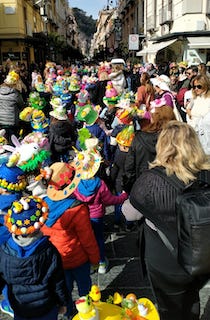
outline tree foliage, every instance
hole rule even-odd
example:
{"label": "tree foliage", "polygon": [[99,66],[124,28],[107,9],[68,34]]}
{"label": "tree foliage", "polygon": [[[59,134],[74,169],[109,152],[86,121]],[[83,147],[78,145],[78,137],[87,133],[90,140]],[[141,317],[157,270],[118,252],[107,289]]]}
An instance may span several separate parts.
{"label": "tree foliage", "polygon": [[74,15],[80,31],[88,38],[92,38],[94,33],[96,32],[96,21],[98,20],[93,19],[92,15],[88,16],[87,16],[86,12],[78,8],[75,8],[74,6],[73,11]]}

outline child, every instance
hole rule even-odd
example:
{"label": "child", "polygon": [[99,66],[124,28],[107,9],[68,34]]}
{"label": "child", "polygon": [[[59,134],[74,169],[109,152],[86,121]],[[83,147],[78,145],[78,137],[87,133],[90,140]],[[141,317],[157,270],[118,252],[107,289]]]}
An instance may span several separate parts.
{"label": "child", "polygon": [[74,307],[72,298],[72,294],[74,281],[77,283],[79,294],[79,296],[87,295],[91,288],[90,264],[96,265],[99,261],[99,252],[97,244],[90,222],[88,209],[86,205],[77,201],[75,197],[72,194],[79,182],[80,176],[80,172],[77,172],[77,166],[73,167],[67,163],[61,162],[51,164],[52,174],[47,190],[47,197],[43,198],[47,202],[49,209],[49,214],[47,222],[43,227],[42,230],[44,234],[49,236],[51,241],[57,248],[61,255],[65,274],[66,283],[68,290],[68,300],[66,317],[67,316],[70,320],[73,314]]}
{"label": "child", "polygon": [[[23,190],[25,189],[27,184],[26,177],[23,171],[19,168],[15,166],[13,167],[8,167],[4,162],[0,167],[0,245],[6,242],[9,238],[10,234],[4,224],[4,216],[11,205],[13,201],[20,199],[22,195]],[[13,311],[10,305],[8,298],[7,290],[7,286],[5,286],[2,293],[3,293],[4,297],[0,304],[0,308],[3,313],[6,313],[13,317],[14,315]]]}
{"label": "child", "polygon": [[98,139],[96,138],[91,138],[86,140],[86,150],[78,153],[74,161],[80,163],[82,167],[81,180],[78,185],[78,186],[74,192],[74,194],[78,200],[82,201],[88,205],[90,216],[91,223],[97,240],[100,252],[100,261],[98,271],[101,274],[105,274],[108,266],[108,263],[105,258],[105,254],[103,230],[103,218],[105,214],[105,207],[111,205],[123,203],[127,198],[127,193],[123,193],[118,196],[114,196],[110,191],[104,181],[97,176],[96,175],[100,167],[100,164],[102,159],[100,153],[96,150]]}
{"label": "child", "polygon": [[61,313],[66,312],[67,298],[67,294],[61,260],[60,256],[55,248],[50,242],[40,231],[40,229],[47,219],[48,213],[48,208],[45,202],[41,198],[31,196],[27,197],[22,197],[19,201],[15,200],[5,216],[5,224],[11,234],[7,242],[0,246],[0,291],[6,283],[8,286],[8,294],[11,305],[14,311],[14,320],[32,319],[37,320],[57,320],[59,309]]}
{"label": "child", "polygon": [[76,133],[72,124],[68,119],[67,114],[61,99],[59,98],[53,98],[50,103],[53,107],[53,111],[50,112],[51,119],[50,122],[48,138],[49,137],[50,150],[52,154],[51,158],[52,162],[61,161],[67,162],[69,159],[69,152],[72,148],[75,143],[76,139]]}
{"label": "child", "polygon": [[[131,126],[126,126],[122,131],[117,134],[116,139],[118,146],[116,150],[114,159],[110,172],[110,176],[112,181],[115,186],[115,191],[117,195],[121,193],[122,193],[122,185],[123,179],[122,179],[124,171],[124,166],[127,154],[128,151],[134,137],[134,129],[133,125],[129,125]],[[115,205],[114,226],[115,229],[118,230],[120,226],[122,213],[121,210],[121,205]],[[126,230],[128,231],[132,228],[133,224],[127,222],[126,225]]]}

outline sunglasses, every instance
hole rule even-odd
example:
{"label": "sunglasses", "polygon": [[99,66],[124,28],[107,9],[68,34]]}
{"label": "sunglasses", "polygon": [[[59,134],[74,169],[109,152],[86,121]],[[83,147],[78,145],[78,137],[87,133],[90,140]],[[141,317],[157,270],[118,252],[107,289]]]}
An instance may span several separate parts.
{"label": "sunglasses", "polygon": [[195,88],[199,89],[202,89],[202,86],[200,85],[193,85],[193,89],[197,89]]}

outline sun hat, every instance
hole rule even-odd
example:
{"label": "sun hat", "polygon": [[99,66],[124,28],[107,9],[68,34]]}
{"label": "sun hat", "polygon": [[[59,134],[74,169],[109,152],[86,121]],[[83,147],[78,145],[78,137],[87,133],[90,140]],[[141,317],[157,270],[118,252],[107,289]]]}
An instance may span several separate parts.
{"label": "sun hat", "polygon": [[170,81],[170,78],[168,76],[164,75],[160,75],[160,76],[153,78],[150,79],[151,83],[152,81],[153,86],[157,86],[158,87],[162,90],[166,91],[170,91],[169,85]]}
{"label": "sun hat", "polygon": [[99,170],[102,159],[100,152],[96,149],[97,144],[95,139],[93,139],[89,144],[87,150],[84,150],[76,153],[76,155],[73,161],[77,166],[81,166],[81,179],[89,179],[93,177],[94,177],[98,170]]}
{"label": "sun hat", "polygon": [[51,106],[52,104],[53,109],[49,114],[55,118],[59,120],[67,120],[68,118],[66,111],[65,105],[62,100],[62,99],[57,97],[53,97],[50,102]]}
{"label": "sun hat", "polygon": [[120,58],[114,58],[111,60],[111,64],[121,64],[125,65],[125,63],[124,59]]}
{"label": "sun hat", "polygon": [[83,122],[86,122],[86,124],[91,125],[93,125],[96,121],[97,120],[99,115],[97,111],[95,110],[93,105],[89,104],[85,105],[85,106],[80,108],[76,117],[79,120]]}
{"label": "sun hat", "polygon": [[130,147],[131,144],[135,135],[134,130],[134,126],[132,125],[128,125],[130,126],[127,126],[121,131],[117,134],[116,139],[117,143],[121,145],[126,147]]}
{"label": "sun hat", "polygon": [[13,201],[12,205],[5,216],[5,224],[8,229],[10,233],[17,235],[22,235],[26,236],[34,233],[40,230],[40,229],[44,224],[47,219],[48,215],[48,206],[41,198],[33,196],[29,196],[27,197],[23,197],[19,200]]}
{"label": "sun hat", "polygon": [[0,165],[0,187],[12,193],[15,192],[20,192],[22,191],[26,188],[27,182],[25,173],[18,167],[17,166],[9,167],[4,163]]}
{"label": "sun hat", "polygon": [[6,77],[6,80],[5,78],[4,83],[8,84],[9,85],[14,85],[18,82],[19,78],[19,75],[13,70],[14,71],[10,71]]}
{"label": "sun hat", "polygon": [[62,200],[70,196],[76,188],[79,183],[81,179],[81,167],[80,163],[73,162],[69,164],[70,163],[60,162],[54,162],[50,167],[51,170],[52,168],[52,175],[50,180],[48,184],[47,192],[47,196],[52,200],[57,201]]}

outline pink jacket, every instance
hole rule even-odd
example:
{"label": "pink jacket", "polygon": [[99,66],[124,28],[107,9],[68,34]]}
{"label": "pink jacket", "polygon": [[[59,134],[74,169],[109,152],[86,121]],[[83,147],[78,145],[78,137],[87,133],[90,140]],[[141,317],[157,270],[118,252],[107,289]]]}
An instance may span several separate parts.
{"label": "pink jacket", "polygon": [[108,206],[117,204],[121,204],[128,198],[128,194],[127,193],[123,193],[118,196],[112,194],[103,180],[102,180],[97,177],[92,178],[94,179],[85,180],[81,180],[80,183],[77,188],[74,192],[75,197],[79,200],[87,204],[89,208],[90,216],[90,218],[100,218],[104,216],[105,212],[105,207]]}

